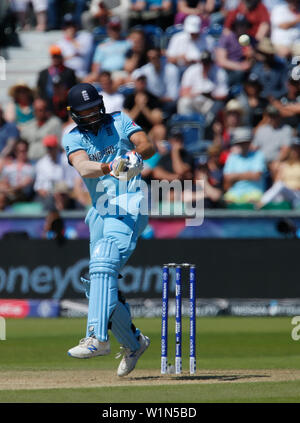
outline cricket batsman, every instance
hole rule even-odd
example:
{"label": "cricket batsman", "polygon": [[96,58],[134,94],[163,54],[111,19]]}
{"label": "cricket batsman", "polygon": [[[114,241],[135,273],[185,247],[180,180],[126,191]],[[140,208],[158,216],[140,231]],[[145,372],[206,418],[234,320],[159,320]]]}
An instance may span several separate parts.
{"label": "cricket batsman", "polygon": [[[148,217],[142,214],[140,208],[144,193],[138,188],[141,178],[140,173],[143,167],[143,160],[151,157],[155,151],[153,146],[141,128],[122,112],[106,114],[102,97],[92,84],[80,83],[70,89],[68,96],[68,109],[77,126],[63,137],[63,145],[71,165],[79,172],[89,191],[92,201],[92,208],[88,211],[85,221],[89,226],[90,236],[90,255],[89,270],[90,280],[85,280],[85,290],[89,301],[86,337],[81,340],[78,345],[68,351],[69,356],[77,358],[88,358],[110,354],[109,328],[120,344],[123,357],[117,371],[118,376],[125,376],[134,369],[139,358],[149,346],[151,340],[132,324],[129,306],[118,290],[118,276],[135,248],[139,236],[146,226]],[[125,191],[119,188],[125,184]]]}

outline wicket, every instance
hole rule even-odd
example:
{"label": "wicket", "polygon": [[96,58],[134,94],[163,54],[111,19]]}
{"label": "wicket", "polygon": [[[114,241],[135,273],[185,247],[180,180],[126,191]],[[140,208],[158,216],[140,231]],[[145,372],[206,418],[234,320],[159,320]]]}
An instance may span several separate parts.
{"label": "wicket", "polygon": [[161,338],[161,374],[166,374],[168,367],[168,311],[169,289],[169,268],[175,268],[176,274],[175,307],[175,339],[176,343],[175,350],[175,374],[181,374],[182,370],[182,268],[189,268],[189,299],[190,333],[189,341],[190,347],[190,355],[189,366],[190,374],[196,374],[196,267],[194,264],[186,263],[179,264],[173,263],[163,264],[162,297],[162,315]]}

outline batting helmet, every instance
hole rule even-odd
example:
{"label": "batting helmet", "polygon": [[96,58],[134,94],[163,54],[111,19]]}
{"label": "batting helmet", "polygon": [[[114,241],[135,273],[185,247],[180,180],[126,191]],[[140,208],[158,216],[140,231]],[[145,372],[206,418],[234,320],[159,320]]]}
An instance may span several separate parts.
{"label": "batting helmet", "polygon": [[[93,85],[86,83],[79,83],[71,88],[68,94],[68,106],[67,108],[70,112],[72,118],[79,128],[86,131],[91,130],[98,130],[105,116],[105,108],[102,96]],[[78,112],[84,111],[95,107],[98,106],[97,111],[94,111],[89,114],[82,116]]]}

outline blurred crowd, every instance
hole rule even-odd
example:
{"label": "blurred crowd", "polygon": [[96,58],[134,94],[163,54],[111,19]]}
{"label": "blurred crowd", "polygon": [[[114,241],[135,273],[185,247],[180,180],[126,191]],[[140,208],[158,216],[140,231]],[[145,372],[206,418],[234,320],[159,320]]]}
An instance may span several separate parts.
{"label": "blurred crowd", "polygon": [[[200,195],[206,208],[257,208],[275,207],[300,208],[300,101],[300,0],[127,0],[123,1],[79,0],[12,0],[1,2],[0,13],[1,28],[0,45],[7,46],[15,39],[11,36],[30,29],[41,31],[61,30],[61,36],[49,49],[49,66],[45,69],[37,69],[35,87],[30,87],[23,81],[17,81],[9,90],[10,102],[0,106],[0,210],[6,210],[21,202],[38,202],[46,209],[66,210],[87,208],[90,203],[89,195],[77,172],[69,166],[61,145],[62,135],[75,127],[66,110],[68,90],[79,81],[93,83],[103,96],[107,114],[121,109],[143,128],[156,146],[156,154],[145,162],[143,177],[148,184],[153,180],[190,180],[194,182],[193,187],[182,195],[181,201],[194,202]],[[205,180],[204,189],[200,192],[196,188],[196,180]]]}

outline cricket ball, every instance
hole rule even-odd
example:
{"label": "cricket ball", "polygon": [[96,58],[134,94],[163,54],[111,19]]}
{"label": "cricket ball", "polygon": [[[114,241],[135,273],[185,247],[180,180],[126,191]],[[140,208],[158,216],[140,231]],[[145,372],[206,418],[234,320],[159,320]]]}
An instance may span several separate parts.
{"label": "cricket ball", "polygon": [[250,37],[246,34],[244,34],[240,36],[238,40],[240,45],[244,47],[249,45],[250,43]]}

